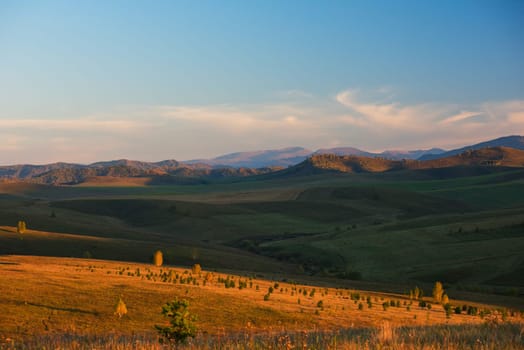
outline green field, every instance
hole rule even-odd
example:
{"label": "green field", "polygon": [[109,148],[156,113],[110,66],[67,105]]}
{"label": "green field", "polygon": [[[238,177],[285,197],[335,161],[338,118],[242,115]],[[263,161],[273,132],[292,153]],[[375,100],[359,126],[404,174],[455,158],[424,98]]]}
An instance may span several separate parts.
{"label": "green field", "polygon": [[[60,238],[18,237],[7,231],[0,231],[0,253],[80,257],[147,262],[155,249],[165,250],[167,263],[189,265],[197,259],[211,268],[265,272],[286,272],[306,276],[338,278],[408,285],[422,285],[441,280],[458,292],[464,290],[492,292],[521,295],[524,284],[524,171],[505,169],[484,171],[475,177],[468,171],[454,169],[443,172],[414,171],[377,174],[318,174],[306,176],[266,175],[231,181],[221,181],[193,185],[130,187],[53,187],[18,184],[3,184],[0,191],[0,225],[13,226],[20,220],[25,220],[29,229],[71,234]],[[95,241],[83,237],[104,238]]]}

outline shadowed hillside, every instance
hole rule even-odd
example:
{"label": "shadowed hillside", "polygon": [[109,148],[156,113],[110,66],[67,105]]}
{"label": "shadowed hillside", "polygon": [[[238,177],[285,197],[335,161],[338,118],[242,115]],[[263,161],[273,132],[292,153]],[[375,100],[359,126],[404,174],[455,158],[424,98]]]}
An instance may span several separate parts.
{"label": "shadowed hillside", "polygon": [[510,136],[502,137],[492,140],[487,141],[472,145],[470,145],[453,150],[436,154],[430,154],[422,155],[418,160],[427,160],[444,158],[460,154],[466,151],[473,150],[478,150],[483,148],[494,147],[507,147],[517,149],[524,150],[524,136],[512,135],[514,136]]}
{"label": "shadowed hillside", "polygon": [[393,160],[382,158],[376,158],[353,156],[341,156],[330,154],[315,155],[309,158],[305,161],[291,168],[281,171],[282,174],[300,174],[305,175],[326,172],[355,173],[372,173],[405,170],[417,170],[483,166],[488,167],[524,167],[524,151],[505,147],[493,147],[466,151],[457,155],[439,159],[422,161],[414,160]]}

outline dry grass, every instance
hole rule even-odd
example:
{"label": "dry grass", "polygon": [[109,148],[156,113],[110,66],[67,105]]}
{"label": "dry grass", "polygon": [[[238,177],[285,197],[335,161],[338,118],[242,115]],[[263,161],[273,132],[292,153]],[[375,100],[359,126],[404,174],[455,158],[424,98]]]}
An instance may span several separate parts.
{"label": "dry grass", "polygon": [[103,176],[92,176],[94,177],[89,177],[83,182],[76,186],[83,187],[105,186],[116,187],[142,187],[147,185],[151,182],[152,178],[150,177],[125,177]]}
{"label": "dry grass", "polygon": [[[524,349],[523,325],[515,324],[491,325],[482,325],[440,325],[421,327],[400,327],[395,330],[395,337],[386,342],[381,338],[380,331],[372,328],[360,328],[350,329],[333,332],[290,332],[275,334],[258,334],[249,332],[221,335],[200,334],[187,344],[177,347],[180,350],[194,349],[211,350],[225,349],[223,350],[272,349],[284,350],[299,349],[307,350],[322,349],[358,350],[384,350],[388,349],[409,350],[438,350],[442,349],[453,350],[503,350]],[[0,338],[0,349],[10,350],[21,349],[111,349],[115,350],[124,349],[143,349],[158,350],[167,348],[159,343],[157,338],[151,335],[137,334],[124,336],[113,334],[109,334],[102,336],[95,336],[72,334],[64,334],[60,336],[38,336],[19,341],[11,339]]]}
{"label": "dry grass", "polygon": [[[229,348],[250,348],[248,344],[257,344],[258,349],[287,339],[295,346],[303,341],[307,333],[308,342],[313,338],[325,345],[332,341],[346,344],[349,350],[365,345],[372,350],[375,344],[389,345],[409,340],[409,334],[416,338],[418,331],[426,337],[432,333],[431,329],[440,329],[451,337],[453,330],[471,329],[473,333],[485,326],[487,320],[477,316],[453,315],[448,320],[441,306],[436,305],[430,310],[420,308],[414,304],[407,310],[409,299],[402,295],[387,294],[298,285],[287,282],[277,282],[241,276],[228,275],[204,271],[193,276],[190,268],[155,267],[151,265],[95,260],[22,256],[5,256],[0,259],[0,283],[2,290],[0,301],[0,333],[6,349],[9,344],[45,344],[54,349],[53,341],[62,344],[55,348],[82,348],[86,344],[103,344],[102,348],[133,348],[157,348],[153,325],[165,322],[160,315],[161,305],[176,297],[190,300],[190,312],[198,317],[198,326],[201,332],[197,340],[199,348],[215,349],[215,344],[222,339]],[[114,307],[120,296],[125,300],[129,313],[120,319],[114,315]],[[491,312],[490,324],[502,323],[502,312]],[[364,300],[364,308],[360,311],[354,297],[358,292],[360,301],[370,297],[371,309]],[[383,310],[382,302],[397,300],[401,305]],[[521,322],[521,317],[508,315],[503,322]],[[235,288],[225,288],[224,280],[228,278],[235,282]],[[271,286],[274,290],[266,302],[263,297]],[[239,281],[246,287],[239,290]],[[323,308],[317,307],[322,299]],[[522,339],[522,326],[518,336]],[[440,337],[432,343],[443,341]]]}

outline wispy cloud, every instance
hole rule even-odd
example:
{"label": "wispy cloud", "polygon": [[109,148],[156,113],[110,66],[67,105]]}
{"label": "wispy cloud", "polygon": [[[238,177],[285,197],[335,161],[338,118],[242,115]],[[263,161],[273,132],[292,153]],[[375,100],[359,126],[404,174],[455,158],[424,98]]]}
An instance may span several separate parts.
{"label": "wispy cloud", "polygon": [[0,139],[2,140],[0,143],[0,151],[11,152],[17,151],[21,149],[23,144],[28,138],[27,136],[15,135],[3,133],[4,134],[0,134]]}
{"label": "wispy cloud", "polygon": [[394,90],[387,88],[369,92],[353,89],[341,91],[331,97],[317,97],[279,99],[273,103],[251,104],[132,106],[89,116],[80,116],[66,120],[54,119],[0,119],[0,129],[4,133],[0,163],[61,161],[88,162],[104,159],[125,158],[152,160],[174,158],[179,160],[214,156],[228,152],[296,146],[304,146],[312,149],[334,146],[352,146],[370,150],[426,148],[435,146],[449,148],[504,135],[524,133],[524,100],[490,101],[474,105],[446,104],[432,102],[411,104],[394,99]]}
{"label": "wispy cloud", "polygon": [[440,124],[450,124],[470,119],[471,118],[481,115],[481,112],[480,112],[461,111],[461,112],[457,114],[450,117],[448,117],[440,121]]}
{"label": "wispy cloud", "polygon": [[315,127],[315,123],[309,119],[309,109],[290,105],[271,104],[267,105],[234,106],[226,105],[202,106],[164,106],[159,109],[160,115],[170,121],[180,121],[202,127],[207,128],[219,129],[228,133],[240,134],[245,133],[266,131],[295,133],[311,129]]}
{"label": "wispy cloud", "polygon": [[0,128],[7,129],[26,129],[49,130],[77,130],[121,132],[131,130],[136,130],[148,125],[146,121],[127,120],[123,119],[115,120],[87,119],[5,119],[0,119]]}
{"label": "wispy cloud", "polygon": [[[335,100],[342,105],[348,108],[353,113],[351,118],[345,118],[356,125],[366,126],[370,128],[375,127],[385,127],[397,129],[411,130],[424,129],[428,123],[435,120],[445,107],[432,104],[426,104],[404,105],[398,102],[393,101],[387,102],[363,102],[358,98],[359,94],[358,90],[346,90],[339,93],[335,96]],[[387,90],[388,95],[390,90]]]}
{"label": "wispy cloud", "polygon": [[386,138],[391,148],[396,143],[398,147],[435,146],[446,147],[508,134],[524,133],[524,100],[504,101],[489,101],[476,105],[468,105],[437,103],[404,104],[398,101],[391,100],[390,89],[383,92],[384,97],[379,96],[376,100],[364,99],[365,94],[358,90],[346,90],[336,94],[334,101],[347,108],[346,114],[339,117],[339,121],[360,129],[360,133]]}

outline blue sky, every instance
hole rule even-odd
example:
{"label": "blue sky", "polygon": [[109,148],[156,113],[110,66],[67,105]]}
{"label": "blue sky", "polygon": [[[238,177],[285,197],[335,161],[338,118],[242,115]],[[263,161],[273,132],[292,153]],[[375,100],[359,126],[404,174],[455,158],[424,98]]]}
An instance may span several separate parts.
{"label": "blue sky", "polygon": [[302,146],[312,149],[335,146],[353,146],[369,150],[452,147],[509,134],[524,133],[524,1],[128,1],[0,1],[0,137],[5,141],[0,146],[0,164],[61,161],[88,162],[105,159],[126,158],[146,160],[201,158],[236,151]]}

